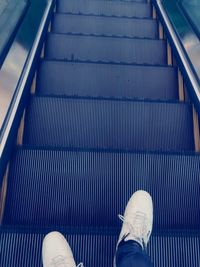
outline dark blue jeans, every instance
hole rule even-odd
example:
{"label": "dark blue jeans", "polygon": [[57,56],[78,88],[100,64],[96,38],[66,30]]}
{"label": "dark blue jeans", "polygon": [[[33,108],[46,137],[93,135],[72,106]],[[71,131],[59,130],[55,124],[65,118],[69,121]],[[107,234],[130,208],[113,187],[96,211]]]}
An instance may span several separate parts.
{"label": "dark blue jeans", "polygon": [[152,264],[150,259],[146,252],[143,250],[139,243],[136,242],[132,240],[126,241],[122,240],[119,244],[116,253],[115,258],[116,256],[116,266],[119,267],[153,267],[153,264]]}

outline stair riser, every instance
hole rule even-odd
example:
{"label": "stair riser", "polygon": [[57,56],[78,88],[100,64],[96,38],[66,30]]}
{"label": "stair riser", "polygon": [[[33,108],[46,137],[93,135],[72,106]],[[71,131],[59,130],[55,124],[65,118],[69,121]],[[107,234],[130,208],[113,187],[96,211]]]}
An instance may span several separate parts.
{"label": "stair riser", "polygon": [[177,70],[173,68],[160,67],[130,66],[126,66],[103,64],[68,63],[63,62],[43,61],[41,64],[40,69],[38,73],[37,88],[36,92],[41,95],[80,96],[123,98],[129,98],[131,99],[136,98],[161,99],[165,100],[174,99],[178,99],[178,93]]}
{"label": "stair riser", "polygon": [[61,0],[58,3],[57,8],[57,12],[64,13],[80,14],[84,14],[88,15],[88,14],[104,16],[128,17],[132,17],[147,18],[151,17],[151,13],[152,14],[150,5],[149,5],[145,3],[140,3],[117,1],[116,2],[112,1],[85,1],[73,0],[69,1]]}
{"label": "stair riser", "polygon": [[113,63],[140,64],[159,65],[163,65],[167,63],[167,56],[166,43],[160,40],[130,39],[113,38],[81,36],[76,36],[57,34],[49,34],[46,45],[45,58],[51,60],[59,60],[81,62],[96,62]]}
{"label": "stair riser", "polygon": [[25,132],[24,133],[24,143],[30,145],[60,147],[73,147],[86,148],[132,150],[148,150],[171,151],[194,150],[192,115],[192,110],[190,105],[170,103],[165,103],[121,101],[83,100],[42,97],[33,97],[27,112]]}
{"label": "stair riser", "polygon": [[158,38],[158,29],[156,20],[145,19],[147,20],[135,19],[125,19],[105,17],[73,15],[57,14],[54,18],[52,26],[52,31],[56,33],[64,33],[79,34],[103,36],[110,36],[127,37],[131,38],[135,37],[144,38]]}

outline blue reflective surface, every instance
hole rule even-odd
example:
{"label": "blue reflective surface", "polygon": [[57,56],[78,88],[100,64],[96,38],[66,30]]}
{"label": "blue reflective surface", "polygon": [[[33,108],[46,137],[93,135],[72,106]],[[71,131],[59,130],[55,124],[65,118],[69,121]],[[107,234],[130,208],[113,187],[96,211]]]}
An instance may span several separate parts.
{"label": "blue reflective surface", "polygon": [[24,0],[1,0],[0,3],[0,30],[1,28],[0,35],[0,65],[3,61],[4,57],[6,54],[7,49],[9,49],[9,46],[12,41],[12,39],[22,20],[23,16],[25,12],[29,6],[29,2],[28,2]]}
{"label": "blue reflective surface", "polygon": [[12,109],[12,104],[13,100],[17,94],[17,87],[23,72],[26,63],[30,52],[33,46],[36,35],[48,0],[33,0],[31,4],[21,25],[14,41],[4,62],[1,68],[0,73],[0,123],[1,135],[3,130],[3,124],[5,124],[9,114],[8,114]]}
{"label": "blue reflective surface", "polygon": [[200,83],[200,43],[199,39],[192,26],[188,20],[187,16],[183,12],[181,3],[177,0],[163,0],[162,2],[169,17],[185,50],[187,55],[194,70],[198,78],[198,79]]}
{"label": "blue reflective surface", "polygon": [[189,0],[191,1],[182,0],[181,3],[182,8],[184,11],[187,17],[191,23],[192,25],[195,29],[199,38],[200,38],[200,1],[198,0]]}

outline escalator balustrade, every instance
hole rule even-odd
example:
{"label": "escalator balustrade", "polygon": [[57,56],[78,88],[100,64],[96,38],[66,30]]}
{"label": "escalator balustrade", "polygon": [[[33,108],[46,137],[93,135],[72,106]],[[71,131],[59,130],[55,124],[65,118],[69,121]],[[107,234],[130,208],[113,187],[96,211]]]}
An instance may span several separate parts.
{"label": "escalator balustrade", "polygon": [[52,27],[47,36],[45,47],[45,56],[41,59],[37,73],[36,92],[31,97],[26,111],[24,132],[22,145],[15,148],[9,171],[5,208],[1,233],[2,244],[0,249],[2,256],[2,267],[41,266],[41,249],[43,236],[51,230],[59,230],[67,237],[77,262],[82,262],[89,267],[112,266],[116,242],[120,228],[119,213],[123,214],[124,207],[132,193],[139,189],[147,190],[152,196],[154,203],[154,229],[148,250],[155,267],[198,267],[200,262],[199,243],[199,175],[200,157],[195,152],[194,129],[192,103],[179,101],[178,82],[178,67],[167,65],[167,41],[159,39],[158,24],[152,17],[152,6],[145,1],[58,0],[56,12],[52,17]]}

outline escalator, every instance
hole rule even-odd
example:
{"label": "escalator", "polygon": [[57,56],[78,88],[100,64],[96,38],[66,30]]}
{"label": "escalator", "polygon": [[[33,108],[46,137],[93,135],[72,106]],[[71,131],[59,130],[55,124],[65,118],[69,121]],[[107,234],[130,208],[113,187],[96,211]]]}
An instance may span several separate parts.
{"label": "escalator", "polygon": [[126,203],[134,191],[141,189],[148,191],[152,196],[154,204],[154,222],[153,231],[148,250],[155,267],[198,267],[200,260],[199,210],[200,156],[197,152],[196,132],[193,103],[185,96],[183,101],[180,96],[180,80],[178,66],[169,64],[168,41],[160,38],[158,20],[152,17],[152,5],[145,0],[129,1],[79,0],[58,0],[56,10],[52,16],[51,30],[46,37],[44,55],[38,64],[36,86],[32,92],[26,109],[21,143],[14,147],[9,169],[4,211],[0,233],[0,267],[42,266],[41,257],[42,240],[49,231],[58,230],[64,234],[72,248],[76,262],[83,262],[85,267],[112,266],[115,248],[121,224],[117,214],[123,214]]}

